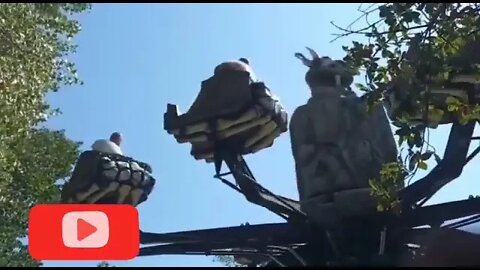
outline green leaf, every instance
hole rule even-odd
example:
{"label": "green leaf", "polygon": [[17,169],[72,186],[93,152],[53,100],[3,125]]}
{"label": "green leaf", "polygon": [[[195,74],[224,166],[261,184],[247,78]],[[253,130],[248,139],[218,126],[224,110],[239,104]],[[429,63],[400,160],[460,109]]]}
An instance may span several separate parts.
{"label": "green leaf", "polygon": [[398,139],[398,145],[402,145],[405,140],[406,140],[406,136],[400,135]]}
{"label": "green leaf", "polygon": [[418,168],[423,170],[427,170],[428,168],[428,167],[427,163],[422,160],[421,159],[418,163]]}
{"label": "green leaf", "polygon": [[434,152],[432,151],[427,151],[421,155],[421,160],[426,160],[430,159]]}
{"label": "green leaf", "polygon": [[460,107],[453,105],[448,105],[447,110],[450,112],[454,112],[459,110],[460,108]]}
{"label": "green leaf", "polygon": [[413,136],[408,136],[407,139],[407,145],[410,147],[408,148],[413,148],[415,143],[414,138]]}
{"label": "green leaf", "polygon": [[461,125],[465,125],[471,120],[466,116],[468,115],[464,115],[463,112],[459,117],[459,122]]}
{"label": "green leaf", "polygon": [[420,16],[420,13],[416,11],[408,11],[403,14],[403,21],[406,21],[404,22],[409,23],[415,21],[415,20],[418,21]]}
{"label": "green leaf", "polygon": [[379,17],[381,18],[385,18],[389,16],[390,16],[391,12],[391,8],[386,5],[382,5],[378,7],[379,11]]}
{"label": "green leaf", "polygon": [[444,116],[444,111],[440,109],[430,108],[429,107],[428,114],[428,119],[429,123],[439,123],[443,120]]}
{"label": "green leaf", "polygon": [[414,135],[414,143],[416,147],[421,147],[423,145],[424,141],[421,134],[419,132],[415,132]]}
{"label": "green leaf", "polygon": [[456,98],[451,96],[447,97],[445,101],[447,105],[452,105],[461,106],[462,104],[462,102]]}
{"label": "green leaf", "polygon": [[367,92],[369,91],[367,87],[364,85],[360,83],[355,83],[355,87],[359,89],[358,90],[362,91]]}

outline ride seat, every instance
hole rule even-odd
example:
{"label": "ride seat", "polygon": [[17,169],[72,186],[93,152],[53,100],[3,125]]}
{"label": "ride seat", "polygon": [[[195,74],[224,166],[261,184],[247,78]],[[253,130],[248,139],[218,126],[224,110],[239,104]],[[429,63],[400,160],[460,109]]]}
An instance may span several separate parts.
{"label": "ride seat", "polygon": [[279,135],[287,130],[288,122],[287,113],[263,82],[253,81],[249,71],[232,69],[227,68],[202,82],[200,92],[187,113],[180,115],[176,105],[168,104],[167,111],[164,115],[164,129],[175,137],[178,143],[191,143],[191,155],[198,160],[204,159],[208,162],[213,162],[215,150],[218,143],[228,141],[232,151],[243,155],[257,152],[272,145],[274,141]]}
{"label": "ride seat", "polygon": [[146,200],[153,189],[156,181],[152,175],[152,170],[149,164],[135,160],[132,158],[116,154],[111,154],[93,150],[83,152],[80,156],[77,162],[70,180],[64,185],[61,196],[62,203],[86,203],[109,204],[130,204],[135,206]]}

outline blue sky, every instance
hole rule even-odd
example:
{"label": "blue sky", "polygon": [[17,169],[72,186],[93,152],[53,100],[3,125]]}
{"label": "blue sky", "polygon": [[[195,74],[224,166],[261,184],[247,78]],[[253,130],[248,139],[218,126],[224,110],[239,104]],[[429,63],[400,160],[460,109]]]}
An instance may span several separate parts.
{"label": "blue sky", "polygon": [[[245,57],[249,58],[257,76],[268,85],[291,114],[296,107],[305,103],[310,94],[304,80],[306,68],[292,55],[298,51],[305,53],[305,45],[314,48],[319,54],[337,58],[344,56],[341,46],[351,43],[350,36],[329,44],[333,33],[339,33],[330,23],[346,26],[358,16],[358,4],[94,4],[90,12],[80,17],[83,30],[77,37],[78,51],[71,59],[76,62],[81,77],[86,84],[82,86],[69,87],[49,96],[50,104],[63,110],[63,114],[50,120],[47,126],[57,129],[65,129],[68,137],[84,142],[84,151],[97,139],[107,137],[113,130],[124,133],[123,151],[128,155],[151,164],[158,182],[148,201],[139,206],[141,230],[155,232],[168,232],[240,225],[247,221],[251,224],[281,221],[277,216],[260,207],[248,203],[245,198],[213,178],[214,166],[193,159],[189,154],[190,148],[185,144],[180,145],[163,130],[163,116],[167,103],[177,104],[183,112],[188,109],[198,92],[201,81],[211,76],[214,67],[220,62]],[[278,139],[273,147],[246,158],[257,179],[270,190],[287,197],[298,198],[288,132]],[[156,256],[140,258],[124,262],[111,262],[118,266],[217,266],[212,257],[198,256]],[[436,196],[434,202],[467,198],[474,185],[474,167],[479,165],[478,159],[465,168],[462,177]],[[431,142],[442,156],[449,130],[448,126],[432,131]],[[45,266],[83,266],[94,265],[98,262],[46,262]]]}

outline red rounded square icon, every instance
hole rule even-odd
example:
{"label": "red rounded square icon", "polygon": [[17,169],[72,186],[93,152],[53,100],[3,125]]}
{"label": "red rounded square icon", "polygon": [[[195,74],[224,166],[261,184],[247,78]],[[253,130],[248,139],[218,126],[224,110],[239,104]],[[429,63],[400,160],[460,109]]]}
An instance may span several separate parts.
{"label": "red rounded square icon", "polygon": [[128,205],[67,204],[46,204],[34,206],[31,210],[29,217],[28,244],[30,255],[37,260],[127,260],[135,258],[139,253],[140,242],[138,213],[135,207]]}

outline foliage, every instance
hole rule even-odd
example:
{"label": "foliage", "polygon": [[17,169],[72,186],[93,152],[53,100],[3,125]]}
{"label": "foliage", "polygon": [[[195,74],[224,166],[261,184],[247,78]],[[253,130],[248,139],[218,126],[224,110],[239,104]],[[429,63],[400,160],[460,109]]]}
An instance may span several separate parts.
{"label": "foliage", "polygon": [[17,143],[8,148],[10,154],[15,155],[16,167],[2,162],[2,174],[0,180],[0,211],[1,216],[0,223],[0,265],[7,266],[35,266],[40,264],[31,260],[26,249],[18,239],[26,236],[27,232],[29,209],[37,203],[51,203],[59,200],[59,187],[55,185],[55,181],[69,176],[72,164],[78,156],[78,144],[67,139],[62,131],[52,131],[45,129],[37,129],[22,137],[17,137]]}
{"label": "foliage", "polygon": [[50,91],[56,91],[62,86],[81,82],[77,78],[74,64],[65,59],[68,54],[76,51],[71,39],[80,31],[79,23],[71,18],[71,15],[88,9],[90,5],[82,3],[76,4],[62,3],[58,4],[0,3],[0,266],[39,266],[40,262],[35,262],[29,257],[27,249],[18,239],[26,236],[29,208],[38,203],[45,203],[57,201],[59,197],[59,187],[54,183],[58,180],[69,176],[72,166],[78,155],[78,144],[65,137],[63,131],[52,131],[38,127],[57,111],[48,106],[45,97]]}
{"label": "foliage", "polygon": [[395,213],[400,213],[400,202],[397,191],[401,188],[404,180],[404,173],[403,167],[398,163],[394,162],[385,164],[379,179],[370,179],[370,185],[372,188],[372,194],[378,201],[377,210],[381,212],[386,211],[391,211]]}
{"label": "foliage", "polygon": [[[475,52],[480,44],[480,3],[385,3],[383,4],[374,4],[364,10],[358,9],[362,14],[354,23],[363,18],[367,21],[367,26],[356,30],[352,29],[353,24],[346,28],[336,26],[341,32],[336,38],[352,35],[362,35],[369,40],[363,43],[354,40],[352,45],[343,47],[347,54],[344,60],[356,70],[362,69],[365,73],[365,83],[357,84],[357,88],[365,92],[365,96],[372,107],[388,100],[388,95],[392,95],[392,83],[396,82],[395,97],[400,104],[399,112],[393,122],[400,128],[396,131],[402,151],[406,143],[407,153],[406,158],[400,157],[403,164],[397,165],[407,167],[411,178],[417,169],[428,169],[425,161],[434,156],[438,162],[439,158],[432,150],[428,142],[428,128],[445,122],[456,121],[462,123],[480,119],[480,107],[475,104],[467,104],[465,100],[449,97],[440,102],[431,100],[430,89],[444,87],[455,74],[464,73],[478,74],[478,66],[472,62],[480,60]],[[387,164],[381,174],[395,180],[390,174],[393,164]],[[377,17],[374,22],[370,24],[369,17],[376,13]],[[420,123],[412,121],[415,115],[420,116]],[[381,186],[388,179],[381,179],[377,184]],[[384,189],[384,194],[390,193]]]}
{"label": "foliage", "polygon": [[81,30],[78,22],[67,17],[66,13],[89,7],[85,4],[19,4],[1,3],[0,8],[0,53],[0,94],[1,98],[0,103],[0,141],[10,140],[20,132],[27,132],[29,128],[45,120],[50,110],[43,97],[51,90],[56,91],[63,85],[67,84],[79,83],[74,65],[65,58],[67,54],[75,52],[75,47],[72,43],[72,38]]}
{"label": "foliage", "polygon": [[215,261],[220,263],[224,266],[229,267],[247,267],[244,265],[239,264],[234,260],[234,256],[215,256],[214,262]]}
{"label": "foliage", "polygon": [[112,265],[105,261],[100,262],[97,266],[98,267],[116,267]]}

